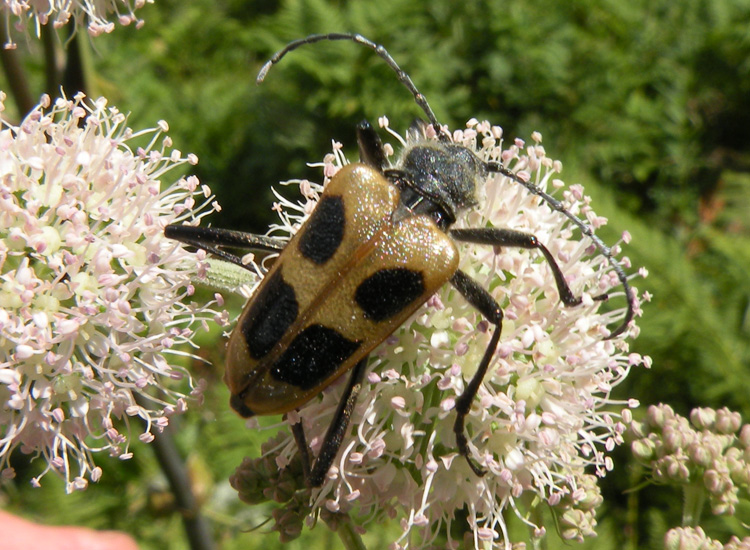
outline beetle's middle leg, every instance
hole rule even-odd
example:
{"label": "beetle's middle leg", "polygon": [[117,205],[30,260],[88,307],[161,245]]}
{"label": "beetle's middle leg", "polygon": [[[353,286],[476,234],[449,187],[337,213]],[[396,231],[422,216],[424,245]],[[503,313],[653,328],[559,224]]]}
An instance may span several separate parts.
{"label": "beetle's middle leg", "polygon": [[[539,250],[547,261],[554,277],[560,298],[564,305],[569,307],[578,305],[582,303],[581,298],[575,296],[567,283],[561,270],[554,258],[547,248],[539,241],[535,235],[515,230],[500,228],[469,228],[465,229],[452,229],[449,234],[456,240],[478,244],[497,246],[505,246],[519,248]],[[607,293],[593,297],[594,300],[604,301],[608,298]]]}
{"label": "beetle's middle leg", "polygon": [[495,329],[476,372],[455,403],[456,417],[454,425],[454,432],[459,453],[465,457],[469,465],[477,476],[483,476],[486,472],[470,458],[469,452],[468,441],[465,431],[465,419],[471,407],[472,403],[485,376],[499,341],[502,327],[503,313],[499,305],[486,289],[462,271],[458,270],[451,279],[451,283],[473,307],[477,309],[489,322],[495,325]]}
{"label": "beetle's middle leg", "polygon": [[362,382],[368,361],[366,356],[354,366],[345,390],[324,438],[319,455],[311,465],[304,429],[301,421],[291,426],[302,462],[303,472],[308,486],[313,487],[321,486],[337,455],[347,431],[352,413],[361,389]]}

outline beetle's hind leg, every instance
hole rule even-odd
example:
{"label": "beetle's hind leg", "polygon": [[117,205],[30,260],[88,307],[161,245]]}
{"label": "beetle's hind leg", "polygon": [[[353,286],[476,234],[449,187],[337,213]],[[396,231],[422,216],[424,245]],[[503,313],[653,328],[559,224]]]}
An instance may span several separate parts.
{"label": "beetle's hind leg", "polygon": [[272,253],[281,251],[286,245],[285,241],[271,237],[232,230],[208,227],[202,227],[174,224],[166,226],[164,232],[166,237],[203,250],[224,260],[254,272],[253,268],[243,262],[241,257],[224,250],[223,247],[251,250],[258,250]]}
{"label": "beetle's hind leg", "polygon": [[301,422],[292,425],[292,432],[296,441],[302,462],[302,466],[307,485],[314,488],[321,486],[337,455],[347,431],[353,410],[360,392],[363,379],[367,364],[367,356],[354,366],[345,390],[324,438],[319,455],[312,464],[309,457],[308,447],[303,427]]}
{"label": "beetle's hind leg", "polygon": [[486,472],[469,457],[468,439],[465,430],[465,419],[471,407],[472,403],[485,376],[499,341],[502,327],[503,313],[499,305],[488,291],[462,271],[458,270],[451,279],[451,283],[473,307],[477,309],[489,322],[495,325],[495,329],[476,372],[455,403],[456,417],[454,425],[454,432],[459,453],[465,457],[469,465],[477,476],[483,476]]}

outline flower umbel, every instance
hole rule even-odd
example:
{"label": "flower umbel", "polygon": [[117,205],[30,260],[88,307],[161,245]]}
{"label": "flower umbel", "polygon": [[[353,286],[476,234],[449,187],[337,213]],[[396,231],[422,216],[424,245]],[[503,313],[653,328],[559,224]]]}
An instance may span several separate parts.
{"label": "flower umbel", "polygon": [[631,421],[625,434],[636,460],[648,470],[652,483],[682,486],[684,492],[683,505],[694,505],[682,515],[697,524],[701,514],[704,501],[708,501],[714,515],[734,515],[739,501],[750,499],[750,424],[742,424],[741,415],[726,408],[715,410],[708,408],[697,408],[692,410],[689,419],[676,414],[668,405],[661,404],[649,407],[646,417],[641,421]]}
{"label": "flower umbel", "polygon": [[[225,321],[211,309],[215,301],[202,307],[189,302],[194,289],[190,279],[202,277],[206,265],[162,235],[165,224],[198,219],[210,211],[208,189],[190,176],[162,188],[161,181],[176,166],[197,163],[197,158],[172,149],[165,121],[155,128],[136,133],[126,126],[126,117],[102,98],[88,103],[80,93],[73,99],[57,99],[51,108],[48,96],[18,127],[8,125],[0,133],[0,403],[0,468],[5,478],[15,475],[9,461],[12,450],[41,455],[48,465],[33,483],[52,470],[66,479],[68,491],[82,489],[102,475],[93,454],[104,451],[122,459],[130,458],[129,444],[132,429],[147,443],[168,423],[170,416],[186,410],[188,394],[198,398],[202,387],[169,358],[184,354],[178,346],[191,343],[194,327],[213,319]],[[143,423],[128,421],[139,416]],[[198,196],[204,199],[195,209]]]}
{"label": "flower umbel", "polygon": [[[367,377],[342,448],[321,489],[312,490],[310,519],[318,515],[335,526],[340,513],[357,514],[361,525],[373,520],[399,518],[403,532],[392,549],[432,546],[439,535],[448,536],[447,547],[458,548],[464,541],[451,539],[451,524],[461,510],[467,515],[473,547],[511,547],[505,518],[512,512],[530,527],[535,537],[544,535],[544,527],[535,521],[535,511],[541,504],[556,510],[564,538],[578,540],[594,534],[596,506],[602,501],[595,480],[613,467],[607,452],[622,442],[621,414],[604,411],[609,405],[636,406],[636,402],[616,403],[609,394],[635,364],[648,364],[648,359],[628,352],[626,337],[638,334],[634,322],[620,337],[604,339],[625,313],[625,300],[615,272],[589,241],[574,239],[575,230],[565,217],[518,184],[501,175],[490,175],[478,193],[478,206],[460,217],[454,227],[494,227],[515,229],[536,235],[552,253],[576,296],[584,297],[581,306],[563,308],[549,266],[536,250],[461,245],[461,269],[489,290],[505,313],[500,343],[465,424],[473,457],[488,473],[479,478],[457,452],[453,428],[455,402],[478,367],[494,328],[448,284],[373,353]],[[453,141],[473,150],[482,160],[500,160],[507,168],[549,192],[562,189],[561,164],[547,157],[538,134],[530,147],[517,139],[509,149],[502,149],[502,129],[472,119],[465,130],[453,133]],[[278,482],[289,483],[285,472],[271,471],[271,462],[281,471],[298,459],[294,439],[286,433],[264,448],[264,458],[246,461],[232,480],[244,501],[268,499],[284,502],[290,492],[274,490]],[[286,415],[289,423],[302,422],[313,456],[317,455],[345,384],[336,383],[298,413]],[[313,208],[322,187],[299,181],[306,203],[296,205],[283,199],[273,208],[280,211],[281,223],[271,231],[294,233]],[[566,208],[598,229],[607,221],[593,213],[580,185],[561,191]],[[279,529],[286,538],[298,533],[299,498],[292,498]],[[323,166],[328,179],[346,162],[337,143]],[[607,292],[613,305],[605,309],[593,297]]]}

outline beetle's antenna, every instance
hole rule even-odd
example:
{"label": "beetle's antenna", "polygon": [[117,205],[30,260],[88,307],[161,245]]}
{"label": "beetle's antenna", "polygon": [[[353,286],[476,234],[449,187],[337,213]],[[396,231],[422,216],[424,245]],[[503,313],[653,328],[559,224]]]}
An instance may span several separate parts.
{"label": "beetle's antenna", "polygon": [[284,48],[273,55],[269,61],[265,63],[259,72],[256,79],[257,84],[262,83],[272,66],[277,63],[289,52],[303,45],[324,41],[348,40],[370,48],[380,57],[396,72],[398,79],[413,95],[418,106],[423,110],[438,136],[442,136],[442,129],[435,115],[424,96],[417,88],[408,74],[404,72],[384,47],[373,42],[359,34],[341,33],[330,33],[328,34],[315,34],[288,43]]}
{"label": "beetle's antenna", "polygon": [[[315,34],[288,43],[284,48],[277,52],[263,65],[256,78],[256,84],[262,83],[272,66],[279,62],[287,53],[301,46],[322,41],[348,40],[370,48],[396,72],[399,81],[412,93],[418,106],[422,109],[439,138],[445,138],[440,125],[425,97],[417,88],[408,74],[404,72],[384,47],[373,42],[359,34],[343,33],[330,33],[328,34]],[[524,180],[497,162],[487,162],[486,167],[489,172],[501,174],[522,185],[531,193],[540,197],[555,210],[561,213],[571,221],[589,238],[615,271],[625,291],[627,299],[627,312],[622,322],[606,339],[611,339],[623,333],[627,328],[635,313],[635,298],[625,273],[620,263],[613,255],[611,250],[593,231],[590,226],[568,211],[561,202],[542,190],[532,183]]]}
{"label": "beetle's antenna", "polygon": [[501,164],[497,162],[489,162],[485,165],[489,172],[498,173],[522,185],[531,193],[540,197],[554,209],[562,214],[577,226],[585,236],[591,240],[599,251],[606,259],[617,275],[625,291],[627,299],[627,312],[622,322],[606,339],[611,339],[623,333],[627,328],[634,315],[634,308],[635,298],[625,273],[620,263],[613,255],[611,250],[594,232],[591,227],[566,209],[561,202],[529,181],[524,180]]}

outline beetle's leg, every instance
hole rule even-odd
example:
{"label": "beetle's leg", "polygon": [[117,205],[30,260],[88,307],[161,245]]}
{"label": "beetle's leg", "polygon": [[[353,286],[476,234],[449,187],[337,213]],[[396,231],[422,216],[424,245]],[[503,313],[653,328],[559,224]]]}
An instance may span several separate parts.
{"label": "beetle's leg", "polygon": [[[510,229],[492,228],[471,228],[467,229],[452,229],[449,234],[455,239],[460,241],[497,246],[504,246],[538,250],[542,253],[549,265],[557,286],[561,301],[567,306],[575,306],[581,304],[582,299],[575,296],[566,282],[561,270],[551,253],[534,235]],[[608,298],[607,293],[593,297],[594,300],[604,300]]]}
{"label": "beetle's leg", "polygon": [[166,237],[203,250],[220,258],[254,272],[251,266],[244,264],[241,257],[226,251],[219,247],[226,247],[242,249],[259,250],[269,252],[280,252],[286,245],[285,241],[271,237],[260,235],[256,235],[239,231],[207,227],[200,227],[174,224],[166,226],[164,232]]}
{"label": "beetle's leg", "polygon": [[[523,186],[531,193],[540,197],[555,210],[562,214],[581,230],[582,234],[590,238],[598,250],[607,260],[615,272],[624,289],[627,302],[627,310],[625,316],[620,324],[606,339],[612,339],[624,332],[635,315],[636,298],[632,291],[625,273],[619,261],[614,257],[611,249],[594,233],[592,228],[566,209],[563,203],[550,195],[532,183],[522,179],[499,163],[490,162],[485,165],[489,171],[499,173],[509,178]],[[451,231],[464,232],[483,232],[504,231],[492,229],[466,229]],[[472,242],[501,245],[504,243],[485,240],[462,239]],[[600,295],[594,299],[607,300],[607,295]]]}
{"label": "beetle's leg", "polygon": [[337,409],[327,431],[321,447],[320,452],[311,468],[306,438],[301,422],[292,425],[292,431],[298,447],[302,461],[303,470],[307,484],[311,487],[317,487],[321,486],[337,455],[346,433],[350,420],[362,383],[367,364],[367,356],[354,366],[348,382]]}
{"label": "beetle's leg", "polygon": [[486,472],[472,460],[469,455],[468,441],[465,431],[465,419],[486,373],[499,341],[502,327],[503,313],[499,305],[488,291],[462,271],[458,270],[451,279],[451,283],[471,305],[475,307],[489,322],[495,325],[495,329],[476,372],[455,403],[456,417],[454,425],[454,431],[459,453],[465,457],[469,465],[476,475],[483,476]]}
{"label": "beetle's leg", "polygon": [[[310,480],[311,473],[310,460],[310,456],[308,451],[308,447],[303,425],[301,418],[300,421],[291,425],[291,430],[295,440],[302,466],[303,474],[305,481],[308,485],[311,485]],[[284,418],[286,419],[286,414]]]}
{"label": "beetle's leg", "polygon": [[364,120],[357,125],[356,130],[360,161],[382,172],[389,166],[381,139],[368,121]]}

